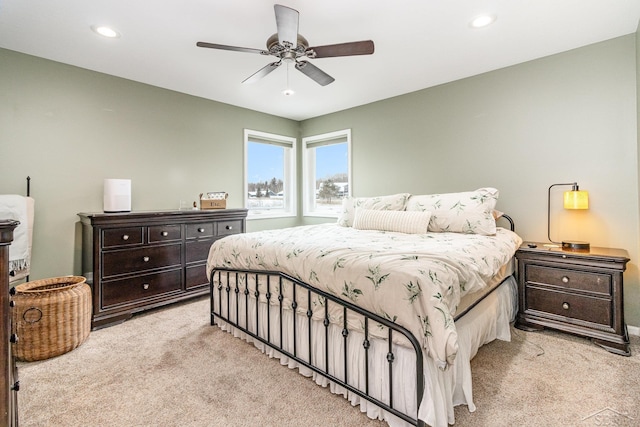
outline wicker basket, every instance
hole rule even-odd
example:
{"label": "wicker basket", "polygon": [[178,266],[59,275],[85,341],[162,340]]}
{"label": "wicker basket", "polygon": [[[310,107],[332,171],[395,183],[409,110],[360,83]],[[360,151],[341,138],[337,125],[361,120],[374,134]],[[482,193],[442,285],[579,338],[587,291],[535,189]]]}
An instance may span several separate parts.
{"label": "wicker basket", "polygon": [[79,276],[68,276],[32,281],[15,286],[16,293],[13,298],[15,305],[12,310],[13,324],[19,341],[13,344],[13,351],[18,360],[27,361],[41,360],[60,355],[72,350],[84,342],[89,334],[91,326],[91,289],[85,282],[86,278]]}

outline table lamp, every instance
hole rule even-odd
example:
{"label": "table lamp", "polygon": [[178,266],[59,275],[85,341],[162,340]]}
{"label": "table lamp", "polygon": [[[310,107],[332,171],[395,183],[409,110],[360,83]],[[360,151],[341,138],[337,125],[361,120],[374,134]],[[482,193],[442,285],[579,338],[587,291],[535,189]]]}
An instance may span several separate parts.
{"label": "table lamp", "polygon": [[556,242],[551,239],[550,234],[550,208],[551,188],[558,186],[572,186],[572,190],[564,192],[564,209],[578,210],[589,209],[588,191],[579,190],[579,185],[575,182],[573,183],[565,183],[553,184],[549,187],[548,194],[548,238],[551,243],[561,244],[562,248],[567,250],[582,251],[587,251],[591,248],[589,242],[575,241],[568,241]]}

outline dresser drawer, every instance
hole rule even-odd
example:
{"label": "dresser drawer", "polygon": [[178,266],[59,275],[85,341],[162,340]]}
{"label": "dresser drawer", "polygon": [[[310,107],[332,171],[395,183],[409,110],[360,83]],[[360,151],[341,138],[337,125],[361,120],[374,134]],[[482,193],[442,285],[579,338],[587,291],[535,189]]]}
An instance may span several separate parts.
{"label": "dresser drawer", "polygon": [[525,278],[526,282],[531,283],[547,284],[567,289],[580,290],[605,295],[611,295],[611,276],[606,274],[600,274],[592,272],[583,272],[565,269],[530,264],[526,266]]}
{"label": "dresser drawer", "polygon": [[214,223],[196,223],[194,224],[187,224],[186,238],[189,239],[199,238],[206,237],[210,237],[214,236]]}
{"label": "dresser drawer", "polygon": [[195,262],[206,261],[208,256],[209,252],[211,246],[215,239],[206,239],[204,240],[198,240],[190,241],[186,242],[186,263],[191,263]]}
{"label": "dresser drawer", "polygon": [[544,316],[544,313],[561,316],[606,326],[612,326],[612,304],[611,300],[584,295],[574,294],[529,286],[526,290],[526,303],[525,312],[536,311],[538,315]]}
{"label": "dresser drawer", "polygon": [[219,221],[218,225],[217,236],[223,236],[241,233],[242,231],[242,220],[228,220],[226,221]]}
{"label": "dresser drawer", "polygon": [[182,229],[181,225],[166,225],[152,226],[148,227],[148,234],[150,243],[154,243],[166,241],[172,241],[181,240],[182,236],[181,229]]}
{"label": "dresser drawer", "polygon": [[142,244],[143,242],[143,227],[129,227],[125,228],[121,228],[107,229],[103,230],[102,243],[102,247],[105,248]]}
{"label": "dresser drawer", "polygon": [[155,269],[181,265],[181,244],[136,248],[124,250],[116,250],[103,253],[103,264],[102,277],[106,277]]}
{"label": "dresser drawer", "polygon": [[138,276],[128,279],[109,281],[102,282],[102,308],[120,304],[131,303],[151,297],[175,291],[179,291],[182,286],[182,272],[180,268],[172,271]]}
{"label": "dresser drawer", "polygon": [[206,264],[192,266],[186,267],[186,288],[188,289],[200,286],[207,285],[209,283],[206,276]]}

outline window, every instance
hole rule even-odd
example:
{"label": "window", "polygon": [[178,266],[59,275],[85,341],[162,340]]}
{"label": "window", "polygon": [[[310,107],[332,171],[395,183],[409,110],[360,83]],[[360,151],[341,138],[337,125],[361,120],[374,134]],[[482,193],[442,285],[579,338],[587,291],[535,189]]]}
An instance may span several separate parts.
{"label": "window", "polygon": [[294,138],[244,129],[245,155],[245,206],[248,210],[249,218],[257,218],[291,216],[296,216],[296,206],[295,151],[296,139]]}
{"label": "window", "polygon": [[342,199],[351,194],[351,130],[347,129],[320,135],[303,138],[303,157],[304,177],[303,200],[304,216],[314,216],[338,217],[341,212]]}

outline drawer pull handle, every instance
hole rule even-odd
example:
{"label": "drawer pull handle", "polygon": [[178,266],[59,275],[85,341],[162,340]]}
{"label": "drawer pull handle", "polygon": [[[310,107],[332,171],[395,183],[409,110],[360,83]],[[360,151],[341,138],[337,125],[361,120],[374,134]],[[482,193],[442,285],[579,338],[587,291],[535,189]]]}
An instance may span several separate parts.
{"label": "drawer pull handle", "polygon": [[568,310],[570,307],[569,303],[565,302],[563,302],[562,307],[563,309]]}
{"label": "drawer pull handle", "polygon": [[161,236],[165,237],[168,236],[168,232],[166,231],[162,231],[161,234]]}
{"label": "drawer pull handle", "polygon": [[144,290],[148,290],[150,286],[148,283],[144,283],[142,287],[143,287]]}
{"label": "drawer pull handle", "polygon": [[144,258],[143,256],[143,261],[146,262],[147,262],[151,259],[147,256],[145,256]]}
{"label": "drawer pull handle", "polygon": [[129,235],[126,234],[122,236],[122,240],[128,241],[127,240],[129,239]]}
{"label": "drawer pull handle", "polygon": [[561,280],[562,280],[562,282],[566,284],[567,283],[569,282],[569,278],[567,276],[563,276]]}
{"label": "drawer pull handle", "polygon": [[202,233],[206,230],[203,228],[198,228],[198,230],[196,230],[200,233]]}
{"label": "drawer pull handle", "polygon": [[227,226],[226,227],[227,230],[232,230],[233,228],[233,226],[229,225]]}

